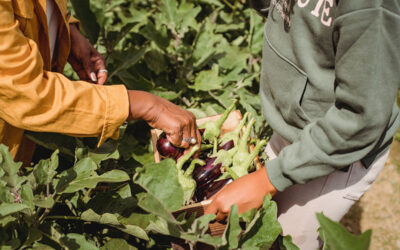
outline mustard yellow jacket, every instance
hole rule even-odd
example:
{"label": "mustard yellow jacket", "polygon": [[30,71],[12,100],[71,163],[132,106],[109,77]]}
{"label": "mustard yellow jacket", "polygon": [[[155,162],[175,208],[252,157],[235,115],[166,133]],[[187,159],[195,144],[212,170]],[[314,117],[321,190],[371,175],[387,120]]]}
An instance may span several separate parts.
{"label": "mustard yellow jacket", "polygon": [[56,46],[52,62],[50,58],[49,38],[45,11],[46,0],[0,0],[0,142],[8,146],[12,155],[15,157],[21,147],[24,130],[47,132],[54,132],[83,137],[100,136],[99,144],[108,138],[118,138],[119,126],[128,118],[129,103],[126,89],[123,85],[103,86],[96,85],[81,81],[71,81],[58,72],[63,72],[70,50],[70,42],[69,23],[77,21],[69,15],[67,8],[67,0],[55,0],[60,18]]}

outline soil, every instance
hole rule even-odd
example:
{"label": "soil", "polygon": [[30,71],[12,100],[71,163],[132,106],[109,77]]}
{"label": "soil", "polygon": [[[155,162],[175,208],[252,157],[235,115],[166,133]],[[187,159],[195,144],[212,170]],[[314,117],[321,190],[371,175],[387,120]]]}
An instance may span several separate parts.
{"label": "soil", "polygon": [[400,142],[396,141],[392,144],[389,157],[384,168],[377,179],[372,186],[364,195],[350,210],[340,222],[352,233],[359,234],[369,229],[372,229],[372,239],[370,247],[371,250],[377,249],[386,250],[400,249]]}

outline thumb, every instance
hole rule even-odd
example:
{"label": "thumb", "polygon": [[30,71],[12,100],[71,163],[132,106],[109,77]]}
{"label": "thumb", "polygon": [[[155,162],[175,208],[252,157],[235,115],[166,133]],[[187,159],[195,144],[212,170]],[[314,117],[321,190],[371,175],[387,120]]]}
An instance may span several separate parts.
{"label": "thumb", "polygon": [[90,59],[90,53],[88,56],[84,56],[82,62],[83,67],[85,72],[89,78],[93,82],[97,82],[97,78],[96,74],[94,70],[94,67]]}

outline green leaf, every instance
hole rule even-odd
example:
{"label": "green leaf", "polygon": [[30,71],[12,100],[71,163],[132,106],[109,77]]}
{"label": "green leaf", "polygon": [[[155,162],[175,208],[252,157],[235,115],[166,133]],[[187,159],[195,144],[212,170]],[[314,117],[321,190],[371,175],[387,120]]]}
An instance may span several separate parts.
{"label": "green leaf", "polygon": [[167,209],[167,210],[172,212],[178,210],[182,206],[183,202],[183,191],[181,186],[178,181],[178,174],[177,170],[175,166],[175,162],[171,159],[167,159],[158,163],[154,163],[146,164],[142,169],[138,170],[138,174],[134,177],[134,182],[139,185],[146,190],[149,195],[153,196],[149,199],[155,199]]}
{"label": "green leaf", "polygon": [[97,40],[99,35],[100,29],[100,27],[96,20],[96,17],[92,11],[91,12],[89,0],[71,0],[72,5],[74,9],[75,13],[77,17],[80,21],[81,25],[83,28],[85,33],[88,37],[91,43],[94,44]]}
{"label": "green leaf", "polygon": [[282,229],[277,219],[277,206],[275,202],[271,200],[271,196],[269,195],[264,198],[263,206],[256,214],[252,221],[248,224],[246,229],[241,238],[240,243],[240,248],[248,248],[269,249],[277,238],[280,233],[281,233]]}
{"label": "green leaf", "polygon": [[78,178],[70,182],[66,188],[66,189],[61,192],[62,193],[71,193],[75,192],[84,188],[94,188],[100,182],[115,183],[119,182],[123,182],[129,180],[129,177],[127,173],[121,170],[111,170],[99,176],[96,174],[87,178]]}
{"label": "green leaf", "polygon": [[59,240],[63,243],[61,244],[65,245],[67,248],[68,249],[72,249],[91,250],[96,250],[98,249],[94,243],[95,242],[88,241],[85,237],[84,235],[74,233],[71,233],[67,234]]}
{"label": "green leaf", "polygon": [[33,243],[42,239],[42,235],[41,231],[33,227],[28,229],[30,230],[29,231],[27,239],[25,241],[21,247],[21,249],[23,249],[32,245]]}
{"label": "green leaf", "polygon": [[237,249],[238,247],[239,239],[238,237],[241,232],[241,228],[239,224],[239,220],[238,209],[236,204],[234,204],[231,208],[228,219],[228,223],[224,232],[223,237],[227,240],[228,246],[227,244],[227,249]]}
{"label": "green leaf", "polygon": [[53,207],[55,203],[54,198],[50,196],[51,197],[37,196],[33,201],[36,206],[44,208],[48,208],[49,209]]}
{"label": "green leaf", "polygon": [[146,49],[147,48],[142,48],[138,50],[134,49],[132,49],[128,51],[126,51],[118,56],[118,59],[120,62],[116,68],[111,72],[110,73],[110,78],[114,75],[119,72],[127,69],[132,66],[142,58],[145,53]]}
{"label": "green leaf", "polygon": [[55,151],[54,151],[50,159],[40,160],[38,164],[34,166],[33,174],[36,180],[37,185],[38,184],[45,185],[49,184],[57,173],[56,170],[58,166],[58,155],[59,151],[57,150]]}
{"label": "green leaf", "polygon": [[110,183],[121,182],[129,180],[128,174],[121,170],[112,170],[105,173],[99,176],[95,171],[97,168],[97,164],[90,158],[85,158],[78,161],[74,166],[74,167],[64,171],[60,175],[60,180],[57,185],[56,189],[58,193],[72,193],[81,190],[85,188],[93,188],[100,182],[108,182]]}
{"label": "green leaf", "polygon": [[0,216],[4,216],[2,217],[9,215],[19,212],[20,212],[25,209],[29,209],[29,206],[28,206],[24,204],[16,203],[1,203],[0,206]]}
{"label": "green leaf", "polygon": [[215,24],[212,24],[208,18],[205,23],[201,28],[197,39],[195,43],[193,51],[192,56],[193,63],[195,68],[201,68],[210,61],[217,52],[216,44],[217,45],[223,40],[225,40],[222,35],[215,35],[213,32]]}
{"label": "green leaf", "polygon": [[300,250],[299,247],[298,247],[293,243],[292,238],[290,235],[285,235],[287,236],[280,236],[279,238],[280,250]]}
{"label": "green leaf", "polygon": [[319,231],[321,238],[324,239],[324,249],[329,250],[340,250],[345,249],[360,250],[369,249],[371,238],[372,231],[368,230],[358,236],[353,235],[346,230],[343,226],[338,223],[331,220],[327,217],[322,214],[323,213],[319,213],[316,215],[321,227]]}
{"label": "green leaf", "polygon": [[156,28],[152,22],[148,22],[140,31],[140,34],[151,41],[153,41],[159,48],[163,50],[167,48],[170,42],[168,35],[167,29],[164,25],[158,29]]}
{"label": "green leaf", "polygon": [[218,68],[214,66],[211,70],[203,71],[202,71],[196,76],[194,86],[188,86],[192,88],[193,88],[197,91],[207,91],[211,90],[220,89],[221,88],[222,80],[218,75]]}
{"label": "green leaf", "polygon": [[32,212],[33,212],[35,208],[34,203],[34,198],[32,188],[27,184],[23,184],[21,188],[21,195],[22,203],[28,206]]}
{"label": "green leaf", "polygon": [[127,250],[136,250],[137,248],[130,245],[125,241],[127,240],[116,238],[114,238],[110,240],[100,249],[111,250],[116,250],[120,249]]}
{"label": "green leaf", "polygon": [[163,22],[163,23],[168,25],[170,28],[174,30],[177,25],[179,21],[178,17],[177,8],[178,4],[176,0],[164,0],[159,8],[160,10],[160,18]]}
{"label": "green leaf", "polygon": [[138,226],[134,225],[124,225],[119,222],[117,216],[113,214],[107,213],[100,215],[96,213],[91,209],[89,209],[82,213],[81,218],[81,219],[85,221],[94,222],[106,225],[111,226],[129,234],[142,239],[147,240],[149,239],[146,233],[143,229]]}
{"label": "green leaf", "polygon": [[144,59],[148,68],[155,72],[157,75],[161,73],[162,72],[167,70],[167,63],[163,54],[157,50],[150,50],[145,54]]}
{"label": "green leaf", "polygon": [[20,185],[24,182],[26,178],[19,177],[17,173],[22,165],[21,161],[20,163],[15,163],[11,155],[8,150],[8,147],[2,144],[0,144],[0,153],[1,157],[0,162],[0,167],[3,171],[2,175],[1,180],[5,181],[9,186],[18,189]]}

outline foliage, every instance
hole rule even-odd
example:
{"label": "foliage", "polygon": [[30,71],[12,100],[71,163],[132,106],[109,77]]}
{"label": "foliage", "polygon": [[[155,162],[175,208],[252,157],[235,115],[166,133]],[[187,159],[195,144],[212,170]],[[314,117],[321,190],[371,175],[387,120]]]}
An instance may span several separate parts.
{"label": "foliage", "polygon": [[324,245],[323,250],[338,250],[345,249],[364,250],[369,248],[371,237],[371,230],[367,230],[367,231],[358,236],[355,236],[351,234],[341,225],[331,220],[325,216],[321,213],[317,214],[317,218],[321,226],[319,230],[320,237],[324,241]]}

